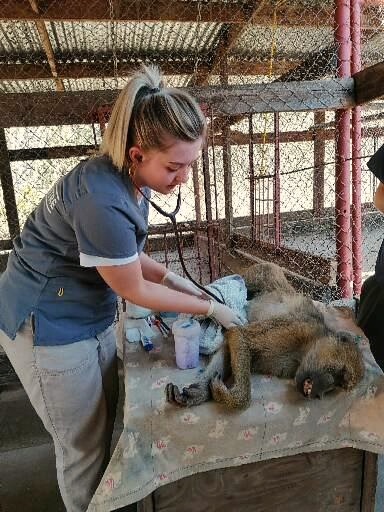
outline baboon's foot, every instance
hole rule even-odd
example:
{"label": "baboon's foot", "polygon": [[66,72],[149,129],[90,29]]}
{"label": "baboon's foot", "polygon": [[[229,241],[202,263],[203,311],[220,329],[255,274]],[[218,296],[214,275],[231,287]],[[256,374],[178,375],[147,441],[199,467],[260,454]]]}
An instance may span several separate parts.
{"label": "baboon's foot", "polygon": [[229,389],[225,384],[218,373],[217,375],[213,377],[210,383],[211,392],[213,398],[216,402],[223,403],[226,407],[236,409],[245,409],[250,405],[251,399],[250,393],[246,389],[242,388],[240,389],[236,384],[233,388]]}
{"label": "baboon's foot", "polygon": [[197,405],[209,400],[211,397],[209,386],[201,383],[195,383],[183,388],[181,392],[178,387],[178,386],[172,383],[168,383],[165,388],[166,398],[168,402],[180,406],[185,407],[189,407]]}

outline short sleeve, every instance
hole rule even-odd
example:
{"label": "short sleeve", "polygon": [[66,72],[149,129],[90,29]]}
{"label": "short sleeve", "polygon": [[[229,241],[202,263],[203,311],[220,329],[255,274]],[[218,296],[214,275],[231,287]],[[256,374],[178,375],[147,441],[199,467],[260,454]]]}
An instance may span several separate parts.
{"label": "short sleeve", "polygon": [[368,167],[373,174],[379,179],[381,183],[384,183],[384,145],[382,145],[375,153],[370,159],[367,164]]}
{"label": "short sleeve", "polygon": [[73,208],[73,227],[77,240],[81,266],[94,266],[117,265],[129,263],[138,258],[138,252],[135,220],[130,213],[130,205],[115,196],[88,194],[78,199]]}

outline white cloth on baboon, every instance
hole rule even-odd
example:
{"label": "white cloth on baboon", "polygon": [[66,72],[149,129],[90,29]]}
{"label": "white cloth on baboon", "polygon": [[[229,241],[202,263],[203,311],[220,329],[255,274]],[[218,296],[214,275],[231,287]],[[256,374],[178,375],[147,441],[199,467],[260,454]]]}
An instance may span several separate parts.
{"label": "white cloth on baboon", "polygon": [[[235,311],[246,324],[247,322],[246,306],[247,302],[247,291],[244,280],[240,275],[234,274],[218,279],[211,284],[205,287],[224,301],[226,305]],[[199,341],[199,350],[201,354],[209,355],[217,351],[223,342],[223,327],[214,320],[206,317],[196,316],[195,319],[198,320],[201,326],[201,331]]]}

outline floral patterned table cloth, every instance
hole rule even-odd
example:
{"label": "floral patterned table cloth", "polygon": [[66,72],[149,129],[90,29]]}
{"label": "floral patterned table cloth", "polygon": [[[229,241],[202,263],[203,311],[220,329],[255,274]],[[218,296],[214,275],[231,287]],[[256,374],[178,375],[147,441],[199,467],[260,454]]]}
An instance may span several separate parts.
{"label": "floral patterned table cloth", "polygon": [[[173,337],[156,339],[154,351],[145,352],[140,344],[133,344],[123,340],[126,396],[124,414],[124,428],[109,465],[88,509],[89,512],[105,512],[114,510],[140,500],[159,487],[195,473],[307,452],[347,447],[352,447],[377,453],[384,453],[384,375],[374,360],[367,341],[351,319],[346,319],[342,327],[354,331],[363,352],[366,370],[364,379],[356,389],[348,393],[340,390],[321,400],[307,400],[298,394],[292,381],[257,375],[252,376],[252,405],[245,411],[227,411],[221,405],[211,402],[189,409],[179,408],[165,402],[164,386],[170,381],[183,386],[193,381],[198,370],[178,370],[175,363]],[[122,336],[121,326],[117,335]]]}

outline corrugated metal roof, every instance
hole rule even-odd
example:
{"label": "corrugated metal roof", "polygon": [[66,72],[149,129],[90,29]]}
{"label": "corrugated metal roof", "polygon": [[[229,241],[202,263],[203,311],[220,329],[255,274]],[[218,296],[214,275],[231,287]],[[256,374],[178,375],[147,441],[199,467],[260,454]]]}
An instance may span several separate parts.
{"label": "corrugated metal roof", "polygon": [[305,58],[311,53],[325,48],[333,43],[333,31],[331,27],[319,27],[321,28],[307,27],[303,28],[297,27],[274,27],[256,26],[248,26],[232,50],[231,55],[240,58],[263,58],[271,54],[272,45],[273,43],[275,48],[274,55],[286,58]]}
{"label": "corrugated metal roof", "polygon": [[[119,63],[138,63],[143,60],[157,62],[161,66],[166,62],[171,63],[176,70],[170,68],[165,72],[172,73],[170,85],[183,86],[188,84],[189,78],[182,66],[187,63],[190,71],[194,69],[196,61],[200,64],[208,65],[213,62],[223,34],[227,28],[223,23],[171,22],[85,22],[56,21],[44,22],[57,64],[101,64],[92,72],[95,78],[88,78],[86,73],[79,78],[62,78],[65,90],[91,90],[123,87],[126,79],[122,77],[116,79],[111,76],[111,63],[115,55]],[[291,0],[289,7],[300,17],[302,12],[303,26],[282,26],[278,17],[273,28],[272,6],[270,26],[246,24],[239,38],[227,54],[229,63],[240,63],[268,61],[274,44],[273,57],[275,61],[304,60],[312,54],[332,45],[334,40],[332,15],[334,0]],[[47,79],[39,79],[43,74],[36,73],[37,79],[25,80],[21,73],[15,80],[11,78],[0,80],[0,92],[13,92],[51,91],[56,90],[48,65],[48,59],[43,47],[35,22],[11,21],[0,21],[0,65],[17,64],[22,68],[23,64],[42,65]],[[365,66],[384,59],[384,33],[379,28],[376,33],[371,31],[369,39],[363,43],[362,59]],[[329,17],[329,26],[305,27],[306,9],[310,7],[320,7]],[[267,76],[248,76],[239,74],[230,78],[230,83],[254,83],[271,81]],[[208,0],[214,6],[223,3],[245,4],[244,0]],[[216,76],[209,76],[208,83],[219,83]],[[110,69],[103,78],[103,64]],[[178,65],[183,74],[176,75]],[[254,73],[261,73],[256,67]]]}
{"label": "corrugated metal roof", "polygon": [[384,57],[384,31],[382,30],[375,34],[367,41],[363,44],[362,59],[364,65],[370,65],[374,63],[382,61]]}
{"label": "corrugated metal roof", "polygon": [[37,54],[42,52],[41,44],[36,26],[33,22],[9,21],[0,21],[0,59],[3,61],[7,56],[12,63],[19,57],[27,58],[30,54],[32,59]]}
{"label": "corrugated metal roof", "polygon": [[[66,91],[98,90],[121,89],[126,85],[128,78],[126,77],[118,77],[116,78],[112,77],[110,78],[102,78],[80,79],[64,79],[63,81]],[[169,87],[183,87],[187,85],[190,78],[189,75],[177,75],[169,76],[165,75],[164,77]]]}
{"label": "corrugated metal roof", "polygon": [[71,55],[73,59],[78,55],[111,54],[114,49],[122,59],[126,53],[127,58],[144,54],[162,55],[166,54],[171,58],[177,59],[184,55],[199,54],[208,54],[215,44],[221,24],[211,23],[170,23],[166,22],[120,23],[113,23],[100,22],[96,23],[84,22],[51,22],[46,24],[54,52],[58,55]]}
{"label": "corrugated metal roof", "polygon": [[7,93],[25,93],[40,92],[55,91],[56,89],[53,80],[19,80],[15,81],[9,80],[0,80],[0,92]]}

